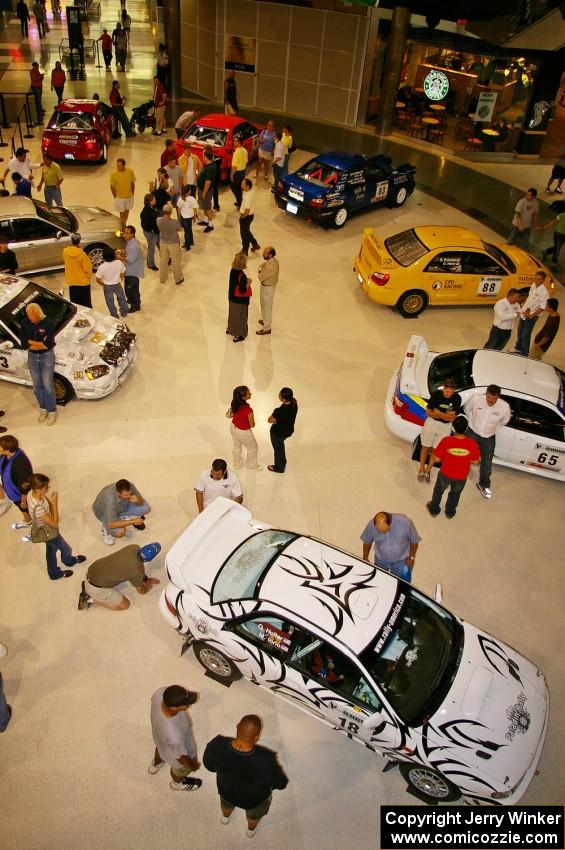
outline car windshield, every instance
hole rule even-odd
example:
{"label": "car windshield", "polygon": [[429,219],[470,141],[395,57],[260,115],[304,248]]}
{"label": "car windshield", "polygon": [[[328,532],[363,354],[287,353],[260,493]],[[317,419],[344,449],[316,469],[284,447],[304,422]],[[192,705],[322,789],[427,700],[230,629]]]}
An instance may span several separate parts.
{"label": "car windshield", "polygon": [[68,130],[90,130],[93,126],[93,113],[69,112],[64,112],[56,111],[53,115],[48,125],[49,129]]}
{"label": "car windshield", "polygon": [[474,383],[472,371],[475,350],[462,350],[464,351],[452,352],[438,355],[432,362],[429,368],[428,377],[428,388],[431,393],[442,387],[447,378],[453,378],[459,391],[473,387]]}
{"label": "car windshield", "polygon": [[395,601],[374,643],[360,654],[360,661],[379,685],[383,693],[401,718],[408,724],[414,726],[420,725],[435,712],[445,697],[456,675],[463,647],[463,629],[454,617],[440,606],[414,589],[402,584],[399,588]]}
{"label": "car windshield", "polygon": [[224,147],[227,139],[228,131],[220,129],[203,126],[198,124],[195,124],[190,127],[184,138],[190,142],[205,144],[211,144],[218,147]]}
{"label": "car windshield", "polygon": [[394,260],[404,267],[408,267],[426,254],[428,249],[416,234],[415,230],[411,229],[387,238],[384,243],[387,250]]}
{"label": "car windshield", "polygon": [[42,201],[32,199],[37,213],[39,217],[53,225],[57,228],[61,228],[68,231],[76,231],[77,227],[76,220],[70,211],[61,207],[50,207]]}
{"label": "car windshield", "polygon": [[505,252],[495,245],[483,241],[483,246],[487,253],[503,266],[507,272],[512,274],[516,272],[516,266]]}
{"label": "car windshield", "polygon": [[57,332],[61,330],[72,318],[76,313],[76,307],[70,302],[34,283],[29,283],[18,296],[0,309],[0,319],[19,340],[21,329],[21,323],[25,316],[25,307],[32,302],[38,304],[46,315],[53,323]]}
{"label": "car windshield", "polygon": [[298,534],[272,529],[257,533],[239,545],[224,563],[215,580],[211,593],[213,604],[229,600],[252,599],[261,580],[275,558],[288,544],[297,538]]}
{"label": "car windshield", "polygon": [[315,184],[321,186],[331,186],[336,185],[340,178],[341,172],[337,169],[316,159],[305,164],[302,168],[297,171],[298,176]]}

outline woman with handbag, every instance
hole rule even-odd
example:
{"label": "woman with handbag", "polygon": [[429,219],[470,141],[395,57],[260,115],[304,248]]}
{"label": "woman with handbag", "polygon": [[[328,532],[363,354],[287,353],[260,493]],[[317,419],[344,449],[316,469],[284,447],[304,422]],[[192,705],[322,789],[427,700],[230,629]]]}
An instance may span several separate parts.
{"label": "woman with handbag", "polygon": [[241,469],[243,465],[242,460],[242,448],[246,448],[246,468],[259,470],[263,469],[257,462],[258,446],[252,429],[255,425],[254,414],[248,402],[251,396],[248,386],[239,386],[234,389],[231,405],[225,415],[232,420],[230,428],[233,444],[233,451],[234,469]]}
{"label": "woman with handbag", "polygon": [[231,335],[234,343],[242,341],[248,336],[248,312],[250,299],[252,295],[251,281],[244,272],[247,262],[247,255],[242,252],[235,254],[230,273],[228,294],[229,306],[228,320],[226,334]]}
{"label": "woman with handbag", "polygon": [[29,478],[30,490],[27,496],[27,505],[32,524],[30,539],[34,543],[45,543],[46,549],[46,558],[48,575],[51,580],[70,577],[74,574],[71,569],[61,570],[57,563],[57,552],[59,552],[64,566],[71,567],[86,561],[86,557],[82,555],[73,556],[72,549],[59,532],[58,528],[59,522],[58,495],[55,491],[48,495],[50,480],[47,476],[39,473],[33,473]]}

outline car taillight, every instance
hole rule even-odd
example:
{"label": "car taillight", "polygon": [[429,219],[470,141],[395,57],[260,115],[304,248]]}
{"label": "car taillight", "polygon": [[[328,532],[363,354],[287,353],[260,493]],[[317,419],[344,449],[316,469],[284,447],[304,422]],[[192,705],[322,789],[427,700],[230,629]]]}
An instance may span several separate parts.
{"label": "car taillight", "polygon": [[282,182],[280,179],[277,184],[277,191],[282,193],[284,191],[284,187]]}
{"label": "car taillight", "polygon": [[396,394],[394,394],[391,401],[394,412],[398,415],[402,416],[402,411],[405,406],[404,402],[400,400]]}
{"label": "car taillight", "polygon": [[325,203],[325,198],[315,198],[309,201],[309,205],[317,209],[321,208]]}
{"label": "car taillight", "polygon": [[87,137],[85,143],[86,147],[92,148],[97,146],[98,143],[96,137]]}
{"label": "car taillight", "polygon": [[371,281],[377,285],[382,286],[386,285],[390,279],[390,275],[386,273],[376,272],[371,273]]}
{"label": "car taillight", "polygon": [[176,617],[177,613],[176,609],[171,603],[168,598],[166,592],[165,594],[165,601],[167,608],[172,615]]}

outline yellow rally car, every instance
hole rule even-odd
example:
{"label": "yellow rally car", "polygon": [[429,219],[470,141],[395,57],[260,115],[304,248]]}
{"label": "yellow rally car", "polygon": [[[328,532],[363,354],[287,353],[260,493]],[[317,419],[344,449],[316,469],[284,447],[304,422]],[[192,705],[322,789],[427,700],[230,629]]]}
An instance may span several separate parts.
{"label": "yellow rally car", "polygon": [[369,297],[377,303],[396,307],[403,316],[412,317],[422,312],[429,305],[461,305],[490,304],[502,297],[513,287],[520,289],[531,285],[536,272],[542,270],[547,274],[545,284],[551,295],[555,290],[555,281],[550,271],[531,255],[515,246],[485,242],[476,232],[460,227],[438,226],[422,226],[401,232],[383,240],[370,228],[365,228],[359,253],[355,258],[354,270],[362,287]]}

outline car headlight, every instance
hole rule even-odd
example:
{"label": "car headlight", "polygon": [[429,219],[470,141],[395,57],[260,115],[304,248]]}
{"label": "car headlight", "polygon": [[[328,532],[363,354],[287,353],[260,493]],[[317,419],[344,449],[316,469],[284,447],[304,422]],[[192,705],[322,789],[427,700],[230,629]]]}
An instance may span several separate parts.
{"label": "car headlight", "polygon": [[85,375],[88,380],[95,380],[108,374],[110,370],[108,366],[104,365],[96,365],[85,370]]}

